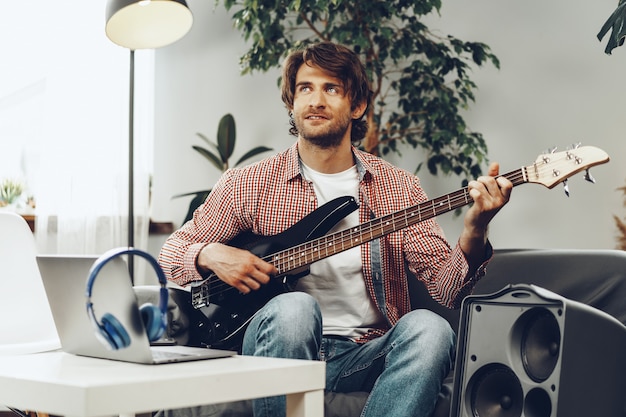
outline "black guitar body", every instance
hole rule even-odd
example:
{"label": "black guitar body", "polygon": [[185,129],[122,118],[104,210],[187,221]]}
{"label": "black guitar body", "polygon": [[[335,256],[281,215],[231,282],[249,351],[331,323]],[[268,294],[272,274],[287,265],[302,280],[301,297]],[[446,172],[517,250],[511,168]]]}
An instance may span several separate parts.
{"label": "black guitar body", "polygon": [[[216,276],[212,276],[197,284],[191,284],[191,298],[194,309],[202,314],[195,314],[195,325],[191,337],[191,344],[221,349],[240,350],[245,329],[257,312],[272,298],[280,294],[291,291],[299,278],[308,274],[308,268],[300,271],[293,271],[288,275],[277,276],[258,290],[243,295],[233,287],[228,286]],[[263,237],[249,233],[240,234],[228,244],[247,250],[271,263],[271,255],[292,247],[323,236],[342,219],[357,209],[358,205],[353,197],[345,196],[333,200],[323,205],[283,232],[273,236]]]}

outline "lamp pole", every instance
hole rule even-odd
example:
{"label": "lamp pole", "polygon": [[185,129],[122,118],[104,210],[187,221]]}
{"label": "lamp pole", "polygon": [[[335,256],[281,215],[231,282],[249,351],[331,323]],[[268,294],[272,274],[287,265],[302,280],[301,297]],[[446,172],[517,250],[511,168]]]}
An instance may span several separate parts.
{"label": "lamp pole", "polygon": [[[105,29],[107,37],[115,43],[130,50],[129,113],[128,189],[128,247],[132,249],[135,245],[134,214],[134,89],[135,67],[135,49],[154,49],[168,45],[185,36],[192,26],[193,18],[185,0],[108,0],[106,10],[106,25]],[[128,261],[129,271],[132,283],[134,284],[134,266],[133,255],[128,255]]]}
{"label": "lamp pole", "polygon": [[[130,49],[130,54],[129,93],[129,130],[128,135],[129,139],[128,158],[128,247],[133,249],[135,245],[134,224],[134,90],[135,68],[135,53],[134,49]],[[128,256],[128,265],[131,282],[134,284],[134,256]]]}

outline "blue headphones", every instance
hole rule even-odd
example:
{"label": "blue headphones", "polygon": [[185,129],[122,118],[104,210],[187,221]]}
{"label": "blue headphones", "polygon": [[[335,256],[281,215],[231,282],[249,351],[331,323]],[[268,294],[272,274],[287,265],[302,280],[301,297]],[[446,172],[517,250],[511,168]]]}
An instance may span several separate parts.
{"label": "blue headphones", "polygon": [[157,341],[163,334],[167,327],[167,311],[168,299],[167,280],[163,271],[157,261],[150,254],[134,248],[118,248],[106,252],[94,262],[89,272],[86,286],[87,312],[91,322],[97,332],[96,336],[111,350],[116,350],[128,347],[131,343],[130,337],[127,331],[118,319],[110,313],[103,314],[99,322],[96,316],[91,299],[93,284],[102,267],[115,258],[122,255],[138,255],[148,260],[151,265],[156,272],[160,283],[159,307],[152,304],[145,304],[140,307],[140,313],[149,341]]}

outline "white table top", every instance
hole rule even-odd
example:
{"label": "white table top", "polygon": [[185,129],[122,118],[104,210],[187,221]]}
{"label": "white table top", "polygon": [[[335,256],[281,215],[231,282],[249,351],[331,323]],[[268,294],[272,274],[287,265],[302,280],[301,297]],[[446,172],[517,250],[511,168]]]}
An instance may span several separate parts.
{"label": "white table top", "polygon": [[241,356],[173,364],[145,365],[76,356],[62,352],[56,351],[26,355],[0,356],[0,404],[20,409],[35,410],[57,415],[91,417],[129,413],[137,413],[277,395],[323,390],[325,385],[325,366],[322,362]]}

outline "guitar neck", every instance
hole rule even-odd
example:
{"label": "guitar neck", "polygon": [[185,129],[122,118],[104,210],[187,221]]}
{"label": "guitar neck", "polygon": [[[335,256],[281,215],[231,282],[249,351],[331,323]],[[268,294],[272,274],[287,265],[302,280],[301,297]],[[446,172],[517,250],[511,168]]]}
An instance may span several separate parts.
{"label": "guitar neck", "polygon": [[[274,265],[278,270],[280,275],[288,275],[292,272],[303,268],[315,262],[418,223],[437,216],[462,207],[472,202],[468,188],[464,188],[448,194],[361,224],[357,226],[330,234],[321,237],[267,256],[263,258]],[[528,182],[526,167],[501,175],[509,180],[516,186]]]}

